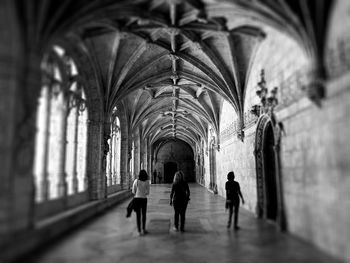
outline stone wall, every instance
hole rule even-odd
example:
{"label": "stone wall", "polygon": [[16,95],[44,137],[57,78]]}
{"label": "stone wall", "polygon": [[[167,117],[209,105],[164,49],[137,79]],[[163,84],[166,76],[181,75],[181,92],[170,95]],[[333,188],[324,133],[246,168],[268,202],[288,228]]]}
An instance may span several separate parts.
{"label": "stone wall", "polygon": [[[233,171],[235,174],[235,180],[239,182],[241,187],[241,191],[245,199],[246,203],[244,207],[252,212],[255,212],[257,200],[256,176],[255,167],[255,161],[253,153],[254,149],[255,133],[255,128],[250,128],[245,131],[245,141],[243,142],[238,139],[233,129],[229,129],[228,139],[221,140],[221,149],[217,154],[217,174],[218,194],[225,197],[225,183],[227,180],[227,176],[228,172]],[[222,127],[224,131],[227,126],[230,127],[230,122],[226,122],[224,126],[225,121],[223,117]],[[226,108],[233,110],[233,109],[226,101],[223,106],[226,113]],[[222,115],[226,117],[232,117],[235,115]]]}
{"label": "stone wall", "polygon": [[326,65],[328,76],[332,77],[338,77],[344,73],[350,71],[350,34],[349,30],[350,24],[350,1],[335,1],[333,9],[333,15],[331,15],[329,25],[325,53]]}
{"label": "stone wall", "polygon": [[187,144],[179,142],[170,142],[161,147],[158,152],[156,158],[157,162],[156,163],[156,169],[159,173],[160,170],[164,182],[164,164],[168,162],[175,162],[177,165],[177,169],[183,171],[185,175],[187,181],[191,182],[195,181],[195,173],[194,158],[193,153],[191,149]]}
{"label": "stone wall", "polygon": [[[283,123],[285,132],[281,142],[281,174],[287,225],[287,231],[312,243],[331,254],[346,260],[350,260],[350,231],[348,227],[348,213],[350,206],[350,176],[350,148],[348,134],[350,134],[350,105],[350,75],[344,72],[344,60],[342,71],[338,71],[326,85],[327,97],[320,108],[316,106],[308,99],[303,91],[303,86],[307,81],[310,67],[307,56],[295,42],[280,33],[271,31],[269,36],[260,47],[256,55],[255,62],[252,66],[248,86],[245,107],[247,115],[252,105],[258,104],[259,100],[255,94],[256,84],[260,79],[260,70],[265,69],[267,85],[271,88],[275,86],[279,87],[277,114],[277,119]],[[254,149],[256,124],[254,120],[246,123],[244,144],[236,138],[235,123],[237,116],[224,114],[220,123],[221,131],[221,150],[217,155],[218,193],[224,196],[224,185],[228,171],[233,170],[235,173],[247,202],[244,207],[254,212],[257,204],[255,158],[253,153]]]}
{"label": "stone wall", "polygon": [[350,233],[348,226],[348,212],[350,208],[350,176],[350,146],[348,142],[348,134],[350,134],[350,107],[348,103],[350,96],[349,84],[350,76],[346,76],[341,79],[331,81],[328,85],[328,98],[324,102],[322,108],[318,108],[312,104],[305,98],[294,105],[279,112],[278,117],[284,124],[286,134],[282,141],[281,161],[282,165],[282,173],[288,228],[290,232],[314,243],[323,249],[335,255],[350,259],[349,247]]}

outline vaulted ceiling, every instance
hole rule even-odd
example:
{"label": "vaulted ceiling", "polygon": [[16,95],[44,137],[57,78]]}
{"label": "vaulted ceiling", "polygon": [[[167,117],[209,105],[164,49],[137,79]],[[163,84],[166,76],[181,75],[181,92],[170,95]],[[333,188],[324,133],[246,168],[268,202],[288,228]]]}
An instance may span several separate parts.
{"label": "vaulted ceiling", "polygon": [[[259,43],[265,38],[269,27],[285,32],[301,44],[315,61],[322,61],[324,26],[327,20],[331,1],[315,0],[311,1],[277,0],[238,0],[234,1],[196,0],[148,0],[104,1],[68,0],[56,2],[38,0],[31,6],[34,16],[23,15],[29,19],[35,18],[37,27],[28,29],[28,42],[35,40],[49,42],[62,37],[74,39],[77,46],[88,56],[94,70],[94,76],[104,100],[104,112],[111,113],[114,107],[123,107],[128,116],[130,127],[134,132],[138,128],[144,138],[148,135],[153,143],[170,138],[181,139],[193,146],[204,138],[208,138],[208,125],[218,134],[220,112],[223,100],[228,100],[241,119],[244,112],[244,99],[250,67]],[[17,1],[22,7],[29,6],[28,1]]]}

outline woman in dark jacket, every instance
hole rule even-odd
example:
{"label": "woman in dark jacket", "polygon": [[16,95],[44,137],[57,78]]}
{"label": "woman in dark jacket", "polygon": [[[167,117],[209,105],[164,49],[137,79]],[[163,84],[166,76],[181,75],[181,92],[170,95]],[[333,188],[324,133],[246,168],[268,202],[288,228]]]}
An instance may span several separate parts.
{"label": "woman in dark jacket", "polygon": [[240,197],[242,200],[243,205],[244,203],[244,199],[240,189],[240,186],[238,182],[234,180],[235,178],[233,171],[232,171],[228,173],[227,178],[228,180],[225,185],[226,193],[226,206],[229,210],[229,212],[227,228],[230,228],[232,219],[232,215],[234,211],[234,229],[237,230],[239,229],[238,222],[238,216],[240,201]]}
{"label": "woman in dark jacket", "polygon": [[179,216],[180,218],[180,232],[184,232],[185,219],[185,215],[188,202],[190,199],[190,192],[189,187],[187,183],[184,179],[184,175],[182,171],[177,171],[174,176],[171,193],[170,196],[170,205],[173,205],[175,214],[174,215],[174,230],[178,232],[179,226]]}

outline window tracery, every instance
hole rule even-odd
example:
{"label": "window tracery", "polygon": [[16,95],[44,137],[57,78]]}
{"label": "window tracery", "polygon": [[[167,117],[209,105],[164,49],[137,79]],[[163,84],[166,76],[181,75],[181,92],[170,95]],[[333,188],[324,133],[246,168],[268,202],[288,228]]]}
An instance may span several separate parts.
{"label": "window tracery", "polygon": [[78,73],[77,68],[72,58],[60,47],[54,46],[50,52],[45,56],[41,65],[43,78],[42,87],[37,109],[37,125],[35,159],[34,171],[35,191],[35,198],[36,202],[42,202],[54,199],[66,197],[86,190],[87,186],[86,182],[87,124],[88,114],[87,110],[86,97],[83,86],[78,80]]}
{"label": "window tracery", "polygon": [[120,184],[120,164],[121,136],[120,121],[117,115],[117,108],[114,108],[111,118],[110,131],[110,137],[108,140],[109,150],[107,154],[107,163],[106,170],[107,182],[107,186],[118,185]]}

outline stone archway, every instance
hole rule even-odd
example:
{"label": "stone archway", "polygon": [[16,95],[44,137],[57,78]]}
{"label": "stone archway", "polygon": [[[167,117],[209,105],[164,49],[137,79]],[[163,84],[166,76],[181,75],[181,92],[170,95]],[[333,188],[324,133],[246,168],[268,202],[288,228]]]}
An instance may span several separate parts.
{"label": "stone archway", "polygon": [[265,114],[259,117],[257,126],[255,142],[255,148],[254,152],[256,161],[257,191],[257,203],[256,212],[258,217],[275,222],[283,230],[285,230],[285,221],[283,203],[283,197],[280,171],[279,150],[280,129],[275,126],[275,122],[271,119],[269,115]]}
{"label": "stone archway", "polygon": [[265,137],[263,140],[263,166],[264,178],[265,192],[264,190],[265,198],[265,208],[266,210],[265,215],[266,219],[273,221],[277,221],[277,209],[278,211],[277,202],[278,198],[277,193],[277,182],[276,178],[278,175],[276,172],[276,165],[277,157],[274,148],[275,144],[275,140],[273,132],[273,128],[271,122],[268,122],[265,129]]}
{"label": "stone archway", "polygon": [[166,162],[164,165],[164,183],[165,183],[169,184],[173,182],[174,175],[178,168],[177,167],[177,163],[173,162]]}

